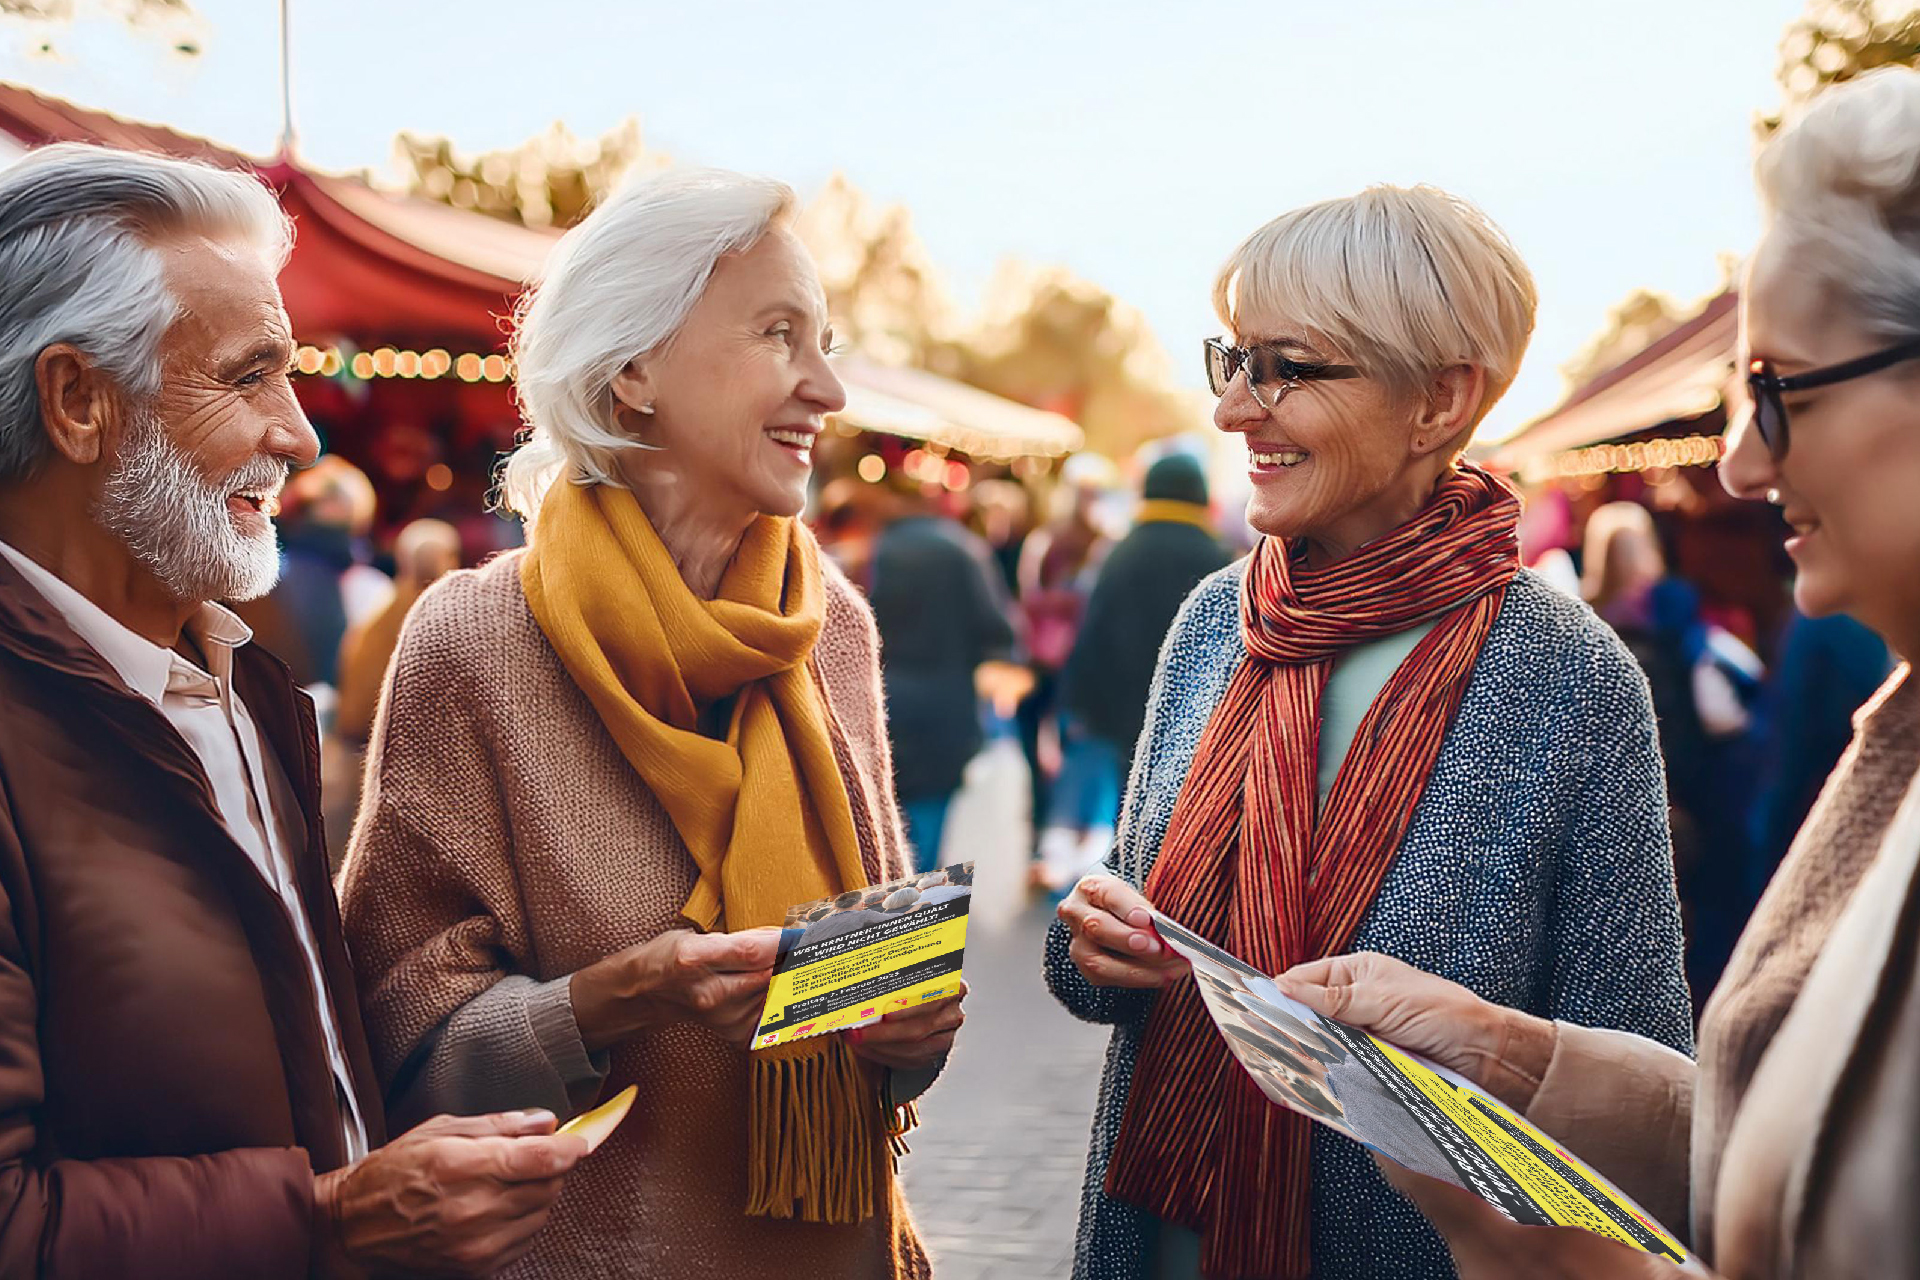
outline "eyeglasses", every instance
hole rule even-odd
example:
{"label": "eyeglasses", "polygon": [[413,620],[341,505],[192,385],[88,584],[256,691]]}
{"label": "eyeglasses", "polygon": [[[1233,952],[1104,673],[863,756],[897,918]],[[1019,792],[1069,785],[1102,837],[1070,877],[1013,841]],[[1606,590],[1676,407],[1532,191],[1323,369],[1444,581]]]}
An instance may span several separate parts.
{"label": "eyeglasses", "polygon": [[1223,339],[1209,338],[1204,343],[1208,383],[1214,395],[1224,396],[1229,385],[1244,367],[1248,377],[1249,389],[1258,403],[1269,411],[1275,408],[1286,393],[1309,381],[1350,379],[1363,376],[1356,366],[1341,364],[1319,364],[1297,361],[1284,356],[1277,347],[1258,344],[1247,347],[1230,346]]}
{"label": "eyeglasses", "polygon": [[1920,340],[1893,346],[1854,360],[1786,377],[1776,376],[1769,361],[1759,359],[1751,360],[1746,378],[1753,409],[1753,421],[1760,437],[1776,462],[1786,457],[1789,445],[1788,412],[1781,397],[1783,393],[1802,391],[1835,384],[1871,374],[1908,360],[1920,358]]}

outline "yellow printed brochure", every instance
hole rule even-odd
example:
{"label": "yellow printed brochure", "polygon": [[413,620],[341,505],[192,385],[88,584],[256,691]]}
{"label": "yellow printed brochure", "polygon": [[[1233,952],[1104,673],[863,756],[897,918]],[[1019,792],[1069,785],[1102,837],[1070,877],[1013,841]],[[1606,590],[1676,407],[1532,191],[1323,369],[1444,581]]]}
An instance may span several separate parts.
{"label": "yellow printed brochure", "polygon": [[1153,924],[1163,940],[1191,962],[1202,1001],[1233,1054],[1268,1099],[1314,1119],[1412,1170],[1476,1193],[1504,1215],[1520,1224],[1574,1226],[1667,1260],[1688,1274],[1706,1274],[1677,1238],[1590,1166],[1490,1094],[1442,1066],[1314,1011],[1284,995],[1270,978],[1156,911]]}
{"label": "yellow printed brochure", "polygon": [[967,862],[789,908],[783,927],[782,947],[753,1047],[759,1049],[874,1022],[886,1015],[959,993],[974,863]]}

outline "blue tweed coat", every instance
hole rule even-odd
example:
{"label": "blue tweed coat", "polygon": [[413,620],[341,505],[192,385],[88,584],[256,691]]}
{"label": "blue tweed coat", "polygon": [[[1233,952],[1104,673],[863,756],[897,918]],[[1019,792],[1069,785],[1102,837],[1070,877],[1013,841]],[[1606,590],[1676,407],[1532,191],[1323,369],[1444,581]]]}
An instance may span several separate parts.
{"label": "blue tweed coat", "polygon": [[[1683,971],[1663,772],[1646,680],[1620,640],[1586,607],[1523,571],[1508,590],[1404,841],[1350,949],[1381,951],[1467,986],[1489,1000],[1582,1025],[1627,1029],[1691,1053],[1691,1006]],[[1165,642],[1129,784],[1112,871],[1139,885],[1152,865],[1203,729],[1245,652],[1238,627],[1242,561],[1205,579],[1186,600]],[[1089,985],[1068,961],[1066,928],[1056,921],[1046,942],[1045,969],[1051,990],[1073,1015],[1115,1028],[1098,1097],[1076,1252],[1074,1280],[1139,1280],[1147,1275],[1158,1220],[1103,1193],[1103,1186],[1153,995]],[[1363,1147],[1318,1126],[1312,1140],[1311,1250],[1317,1280],[1451,1280],[1455,1273],[1443,1243],[1417,1211],[1387,1184]]]}

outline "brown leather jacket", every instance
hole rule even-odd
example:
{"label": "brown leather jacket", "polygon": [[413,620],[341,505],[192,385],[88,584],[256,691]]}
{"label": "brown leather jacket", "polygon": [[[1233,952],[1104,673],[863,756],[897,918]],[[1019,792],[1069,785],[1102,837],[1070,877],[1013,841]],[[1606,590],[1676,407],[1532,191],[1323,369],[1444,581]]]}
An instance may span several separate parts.
{"label": "brown leather jacket", "polygon": [[[112,670],[5,561],[0,559],[0,1277],[137,1277],[141,1280],[305,1276],[309,1269],[313,1174],[344,1163],[344,1140],[306,962],[281,902],[223,827],[199,760],[157,709],[122,685]],[[275,657],[250,644],[235,653],[235,685],[299,795],[308,821],[298,874],[371,1141],[380,1142],[381,1111],[330,881],[319,815],[319,768],[313,708]]]}

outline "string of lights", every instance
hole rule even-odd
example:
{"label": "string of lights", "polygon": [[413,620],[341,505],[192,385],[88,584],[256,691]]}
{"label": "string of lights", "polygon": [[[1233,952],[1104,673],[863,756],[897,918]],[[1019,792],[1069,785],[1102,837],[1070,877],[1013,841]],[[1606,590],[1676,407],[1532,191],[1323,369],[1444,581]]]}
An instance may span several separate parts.
{"label": "string of lights", "polygon": [[1531,478],[1574,477],[1644,472],[1648,470],[1715,465],[1724,453],[1725,445],[1722,436],[1695,435],[1616,444],[1605,444],[1563,452],[1544,460],[1545,465],[1526,468]]}
{"label": "string of lights", "polygon": [[297,349],[294,368],[301,374],[334,377],[344,374],[357,379],[393,378],[433,380],[451,376],[463,382],[505,383],[512,375],[511,363],[500,353],[467,352],[456,356],[441,348],[420,352],[385,347],[360,351],[348,356],[336,347],[323,348],[304,344]]}

